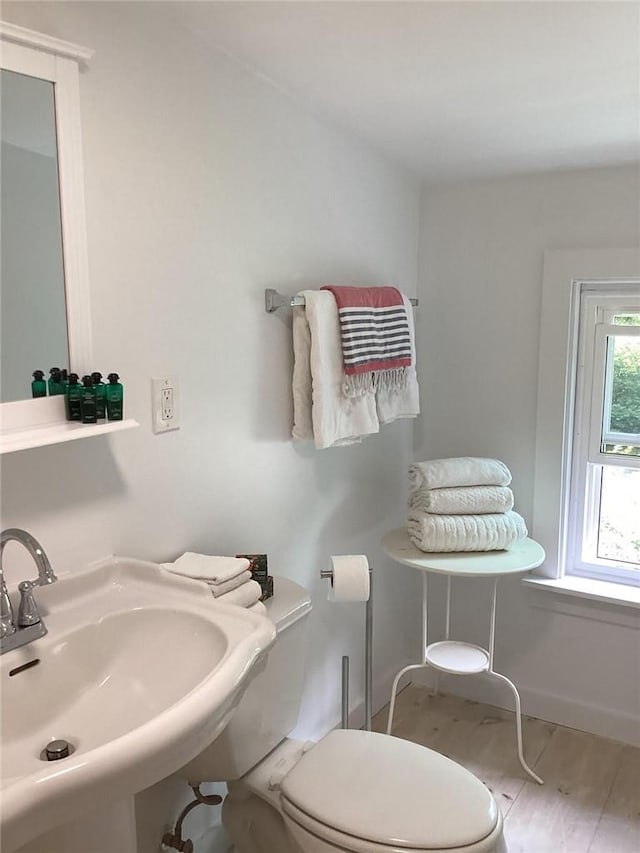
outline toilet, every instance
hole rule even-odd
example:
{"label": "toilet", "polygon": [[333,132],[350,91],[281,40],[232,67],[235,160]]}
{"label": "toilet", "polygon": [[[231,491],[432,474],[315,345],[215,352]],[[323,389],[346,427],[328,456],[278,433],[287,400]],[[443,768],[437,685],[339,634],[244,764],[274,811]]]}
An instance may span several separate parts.
{"label": "toilet", "polygon": [[311,603],[307,591],[289,579],[275,578],[275,596],[266,602],[268,615],[277,628],[277,638],[262,669],[250,682],[229,725],[212,744],[179,772],[192,785],[204,782],[226,782],[229,792],[223,803],[222,820],[236,853],[506,853],[500,809],[490,791],[470,771],[431,749],[385,734],[355,730],[333,730],[318,742],[300,742],[287,737],[296,726],[303,685],[307,626]]}

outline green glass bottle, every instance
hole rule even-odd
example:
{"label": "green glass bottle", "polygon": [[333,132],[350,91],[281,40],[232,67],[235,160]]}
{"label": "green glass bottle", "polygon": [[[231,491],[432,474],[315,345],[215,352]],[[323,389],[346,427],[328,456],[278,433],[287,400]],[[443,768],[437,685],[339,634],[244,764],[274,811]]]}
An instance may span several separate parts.
{"label": "green glass bottle", "polygon": [[96,413],[98,419],[104,419],[106,416],[106,385],[102,381],[102,374],[99,372],[93,372],[91,375],[93,380],[96,393]]}
{"label": "green glass bottle", "polygon": [[68,369],[61,369],[61,381],[63,388],[63,392],[66,396],[66,392],[69,382],[68,373]]}
{"label": "green glass bottle", "polygon": [[47,385],[44,379],[44,372],[41,370],[35,370],[32,375],[33,376],[33,380],[31,384],[33,398],[44,397],[47,395]]}
{"label": "green glass bottle", "polygon": [[85,375],[82,380],[83,386],[81,393],[81,422],[86,424],[97,423],[96,408],[96,394],[91,375]]}
{"label": "green glass bottle", "polygon": [[64,394],[64,387],[62,383],[62,374],[60,368],[51,368],[50,373],[50,377],[48,381],[49,393],[50,396]]}
{"label": "green glass bottle", "polygon": [[66,412],[67,420],[79,422],[82,421],[82,402],[83,386],[79,384],[79,378],[77,373],[70,373],[68,379],[68,383],[65,400],[66,406]]}
{"label": "green glass bottle", "polygon": [[119,376],[117,373],[110,373],[108,376],[109,383],[106,387],[106,400],[107,418],[112,421],[117,420],[123,420],[123,388],[122,384],[118,382]]}

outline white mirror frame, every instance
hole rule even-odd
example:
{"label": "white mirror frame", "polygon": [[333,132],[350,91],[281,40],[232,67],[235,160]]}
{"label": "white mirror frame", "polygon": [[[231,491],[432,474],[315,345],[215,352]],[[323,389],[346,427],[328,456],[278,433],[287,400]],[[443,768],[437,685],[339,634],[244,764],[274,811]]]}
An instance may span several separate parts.
{"label": "white mirror frame", "polygon": [[[69,358],[74,371],[83,373],[92,370],[92,346],[82,153],[79,86],[79,67],[91,59],[94,51],[0,20],[0,65],[3,69],[50,81],[54,84],[58,166]],[[61,398],[54,397],[0,404],[0,416],[2,433],[63,421],[65,416]]]}

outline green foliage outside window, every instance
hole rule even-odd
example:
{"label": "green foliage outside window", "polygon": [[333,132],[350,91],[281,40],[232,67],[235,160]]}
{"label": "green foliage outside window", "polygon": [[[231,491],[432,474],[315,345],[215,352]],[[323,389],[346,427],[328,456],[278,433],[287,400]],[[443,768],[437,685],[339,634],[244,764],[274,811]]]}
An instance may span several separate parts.
{"label": "green foliage outside window", "polygon": [[[611,431],[636,434],[640,432],[640,347],[636,339],[625,343],[617,343],[615,351],[613,370],[613,382],[611,412]],[[640,326],[640,315],[636,314],[615,316],[615,325]]]}

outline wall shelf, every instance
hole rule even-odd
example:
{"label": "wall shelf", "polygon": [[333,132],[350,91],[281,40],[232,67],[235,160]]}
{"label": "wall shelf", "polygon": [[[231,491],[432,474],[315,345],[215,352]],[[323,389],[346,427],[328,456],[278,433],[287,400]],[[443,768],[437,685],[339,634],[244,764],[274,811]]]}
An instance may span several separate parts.
{"label": "wall shelf", "polygon": [[42,425],[25,430],[0,432],[0,454],[5,454],[36,447],[57,444],[134,428],[140,426],[135,419],[126,419],[122,421],[114,421],[95,424],[59,423]]}
{"label": "wall shelf", "polygon": [[[106,421],[95,424],[82,424],[64,420],[64,402],[62,396],[5,404],[3,408],[2,427],[0,431],[0,455],[38,447],[57,444],[121,431],[138,427],[139,423],[134,419],[130,418],[120,421]],[[29,417],[25,417],[25,412],[29,412]]]}

